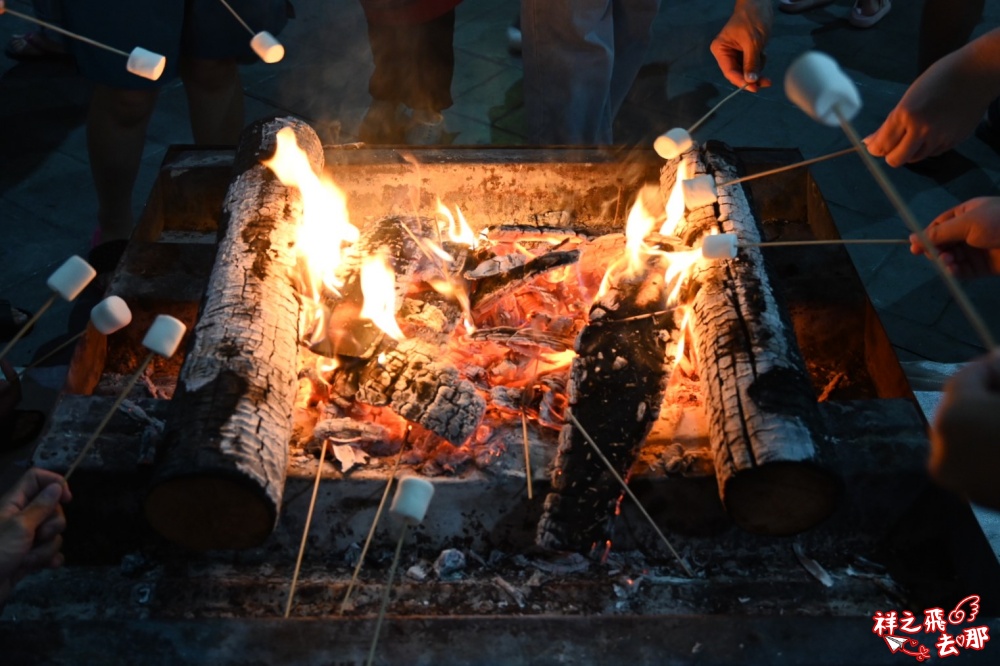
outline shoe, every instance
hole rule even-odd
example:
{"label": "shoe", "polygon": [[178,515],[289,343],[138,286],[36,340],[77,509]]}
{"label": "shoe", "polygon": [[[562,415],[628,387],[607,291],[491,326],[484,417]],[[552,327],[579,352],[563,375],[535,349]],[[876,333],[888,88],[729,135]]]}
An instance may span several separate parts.
{"label": "shoe", "polygon": [[881,0],[880,8],[873,14],[865,16],[860,7],[861,0],[855,0],[850,13],[849,20],[850,24],[859,28],[870,28],[880,21],[891,9],[891,0]]}
{"label": "shoe", "polygon": [[31,317],[33,314],[20,308],[15,307],[8,301],[4,300],[0,300],[0,341],[8,341],[14,337]]}
{"label": "shoe", "polygon": [[358,137],[362,142],[375,144],[398,143],[402,142],[405,129],[403,109],[401,103],[384,100],[373,100],[359,126]]}
{"label": "shoe", "polygon": [[26,33],[12,36],[6,46],[4,52],[7,57],[22,62],[65,61],[73,61],[73,55],[62,45],[40,31],[33,31]]}
{"label": "shoe", "polygon": [[441,145],[445,130],[444,116],[438,112],[414,110],[411,114],[410,124],[405,133],[405,143],[409,145]]}
{"label": "shoe", "polygon": [[835,0],[779,0],[778,5],[779,10],[785,13],[792,14],[796,14],[823,7],[832,3]]}

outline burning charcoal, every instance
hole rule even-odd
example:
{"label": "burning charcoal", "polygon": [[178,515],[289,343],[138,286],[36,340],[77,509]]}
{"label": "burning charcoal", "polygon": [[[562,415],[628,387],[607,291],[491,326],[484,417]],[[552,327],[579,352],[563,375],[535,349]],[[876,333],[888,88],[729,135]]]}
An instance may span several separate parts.
{"label": "burning charcoal", "polygon": [[[551,245],[553,239],[588,240],[594,236],[589,230],[572,228],[567,226],[572,220],[572,216],[566,211],[558,211],[558,224],[549,224],[525,225],[508,224],[489,227],[484,229],[481,233],[481,240],[488,244],[511,243],[534,244],[541,243]],[[544,213],[540,216],[549,215]]]}
{"label": "burning charcoal", "polygon": [[[701,379],[707,396],[710,437],[722,501],[735,522],[744,529],[764,534],[785,535],[801,532],[821,522],[835,509],[840,483],[825,465],[830,458],[811,382],[786,310],[773,289],[771,272],[758,248],[748,247],[733,261],[699,263],[688,281]],[[689,211],[674,233],[690,245],[696,245],[700,237],[715,230],[736,234],[742,244],[754,244],[762,238],[742,186],[723,187],[717,204]],[[660,184],[665,191],[672,189],[682,168],[686,177],[709,171],[722,183],[737,175],[731,150],[711,142],[705,152],[707,168],[695,150],[663,166]]]}
{"label": "burning charcoal", "polygon": [[493,387],[490,392],[490,401],[492,405],[502,410],[506,410],[510,412],[519,413],[522,407],[522,401],[523,391],[518,388],[499,385]]}
{"label": "burning charcoal", "polygon": [[357,420],[350,418],[333,418],[318,421],[313,431],[313,438],[308,450],[318,455],[319,449],[323,442],[328,440],[334,444],[354,444],[363,449],[375,445],[387,442],[390,438],[390,434],[387,428],[381,424]]}
{"label": "burning charcoal", "polygon": [[528,256],[520,253],[503,255],[491,257],[479,263],[475,268],[464,273],[465,278],[471,280],[478,280],[489,277],[501,275],[509,272],[524,265],[528,260]]}
{"label": "burning charcoal", "polygon": [[[621,277],[591,309],[591,319],[578,338],[568,386],[570,409],[620,475],[625,478],[659,412],[667,380],[666,341],[676,328],[672,316],[637,316],[663,311],[660,297],[647,301],[650,285],[658,274],[650,273],[633,279]],[[552,473],[552,492],[546,498],[536,537],[538,545],[559,550],[587,550],[607,539],[607,527],[623,491],[577,428],[568,423],[562,429],[559,446]]]}
{"label": "burning charcoal", "polygon": [[385,358],[368,364],[362,373],[358,401],[375,406],[387,406],[402,417],[419,424],[453,444],[460,445],[472,435],[485,414],[486,402],[471,383],[462,378],[455,367],[443,361],[435,360],[440,357],[440,351],[434,346],[415,339],[406,339],[394,349],[384,354]]}
{"label": "burning charcoal", "polygon": [[489,308],[491,303],[517,289],[524,282],[553,269],[575,263],[580,259],[580,250],[569,250],[565,251],[551,251],[501,274],[479,280],[472,296],[472,308]]}
{"label": "burning charcoal", "polygon": [[462,551],[455,549],[446,549],[440,553],[433,566],[436,575],[439,580],[454,580],[461,577],[461,573],[465,570],[466,564],[466,558]]}

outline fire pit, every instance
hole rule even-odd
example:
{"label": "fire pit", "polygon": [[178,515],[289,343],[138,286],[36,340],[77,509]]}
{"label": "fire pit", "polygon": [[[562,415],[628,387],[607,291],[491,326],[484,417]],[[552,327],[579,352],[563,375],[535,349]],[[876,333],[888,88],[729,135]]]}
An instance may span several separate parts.
{"label": "fire pit", "polygon": [[[116,379],[136,367],[142,320],[166,311],[195,331],[184,356],[157,366],[76,473],[66,570],[26,583],[8,610],[45,626],[79,614],[68,609],[86,599],[111,626],[139,615],[159,621],[156,630],[178,655],[185,618],[239,617],[241,631],[279,613],[308,506],[320,440],[344,447],[323,473],[294,616],[324,618],[335,635],[365,634],[373,615],[395,525],[385,519],[348,619],[331,619],[396,457],[404,445],[402,468],[434,479],[436,497],[408,558],[384,643],[395,643],[393,662],[412,662],[415,635],[455,631],[497,638],[505,661],[543,624],[554,637],[592,635],[609,614],[638,614],[651,632],[677,621],[698,635],[678,655],[707,644],[726,618],[740,617],[717,660],[741,661],[749,634],[774,632],[773,612],[795,613],[794,635],[813,637],[854,617],[861,637],[886,596],[939,605],[973,590],[991,602],[981,571],[998,569],[967,508],[925,485],[925,426],[890,346],[843,247],[771,248],[723,264],[700,264],[683,277],[605,277],[606,264],[624,255],[631,202],[650,183],[668,201],[679,172],[761,170],[797,159],[795,152],[709,146],[666,167],[651,151],[625,156],[594,150],[461,149],[406,151],[320,147],[300,138],[309,160],[322,161],[344,192],[362,244],[386,246],[397,277],[423,274],[428,258],[417,239],[435,238],[436,199],[460,210],[484,245],[466,251],[441,241],[442,263],[464,256],[464,279],[477,284],[469,304],[410,289],[397,316],[409,340],[398,343],[362,324],[347,340],[318,336],[303,346],[298,293],[287,276],[295,273],[294,238],[280,226],[297,214],[302,202],[258,163],[273,151],[263,123],[237,154],[177,147],[168,155],[150,203],[109,290],[128,300],[140,323],[110,338],[87,335],[75,354],[68,385],[35,462],[65,470],[110,402]],[[838,237],[816,185],[801,170],[722,193],[718,207],[686,212],[674,229],[657,237],[659,251],[684,252],[715,226],[774,239]],[[567,405],[605,451],[697,576],[687,578],[563,418]],[[463,331],[467,344],[447,352],[412,334],[418,326]],[[658,643],[648,632],[630,649],[604,635],[605,644],[641,659]],[[332,321],[358,321],[339,310],[354,284],[347,280],[340,297],[321,304]],[[558,293],[561,309],[543,314],[516,304]],[[915,531],[895,527],[930,509],[940,519]],[[144,512],[159,533],[191,549],[233,549],[199,554],[178,550],[149,531]],[[681,311],[645,294],[675,285]],[[432,663],[463,663],[462,650],[448,653],[424,649]],[[536,497],[527,498],[524,448],[530,451]],[[376,391],[409,372],[421,376],[395,392]],[[277,644],[296,642],[279,623],[265,630]],[[441,416],[426,387],[462,414]],[[348,663],[362,653],[364,639],[342,644]],[[462,552],[465,566],[449,571],[445,548]],[[31,599],[65,597],[66,606],[42,608]],[[567,648],[585,662],[603,647]],[[311,657],[317,663],[334,648],[324,638]],[[487,346],[500,348],[491,364],[479,360]],[[594,256],[604,258],[600,272],[587,272]],[[222,207],[227,211],[220,239],[215,230]],[[505,372],[514,380],[483,389]]]}

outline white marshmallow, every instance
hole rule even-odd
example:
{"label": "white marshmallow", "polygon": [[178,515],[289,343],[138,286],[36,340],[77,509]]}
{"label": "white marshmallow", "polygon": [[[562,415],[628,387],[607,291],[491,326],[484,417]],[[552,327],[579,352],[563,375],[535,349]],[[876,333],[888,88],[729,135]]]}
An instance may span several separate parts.
{"label": "white marshmallow", "polygon": [[113,295],[107,297],[91,309],[91,322],[98,331],[105,335],[110,335],[128,325],[132,319],[131,311],[125,301],[118,296]]}
{"label": "white marshmallow", "polygon": [[853,81],[847,76],[834,59],[827,54],[815,51],[809,51],[799,57],[789,66],[785,76],[785,89],[787,97],[807,114],[819,122],[831,126],[839,126],[839,121],[836,110],[847,120],[852,120],[862,106],[860,95]]}
{"label": "white marshmallow", "polygon": [[421,477],[407,476],[400,480],[389,511],[412,524],[418,524],[423,520],[434,492],[434,485]]}
{"label": "white marshmallow", "polygon": [[682,181],[682,188],[685,206],[689,210],[694,210],[701,207],[713,204],[717,201],[717,192],[716,183],[714,177],[708,174],[704,174]]}
{"label": "white marshmallow", "polygon": [[79,294],[93,279],[97,273],[86,261],[77,255],[73,255],[51,274],[47,281],[47,286],[67,301],[73,301]]}
{"label": "white marshmallow", "polygon": [[721,259],[731,259],[736,257],[738,247],[736,234],[730,233],[723,233],[704,236],[701,249],[703,258],[716,260]]}
{"label": "white marshmallow", "polygon": [[265,30],[256,34],[250,42],[252,48],[257,55],[266,63],[271,64],[276,63],[283,59],[285,52],[283,45],[270,33]]}
{"label": "white marshmallow", "polygon": [[141,343],[148,349],[166,358],[170,358],[176,351],[186,331],[186,325],[174,317],[162,314],[157,316]]}
{"label": "white marshmallow", "polygon": [[665,159],[671,159],[675,158],[692,147],[693,143],[692,138],[686,129],[680,128],[673,128],[658,137],[654,142],[654,150],[661,157]]}
{"label": "white marshmallow", "polygon": [[127,62],[127,70],[131,73],[150,80],[155,80],[159,79],[163,72],[166,64],[166,57],[138,46],[132,50]]}

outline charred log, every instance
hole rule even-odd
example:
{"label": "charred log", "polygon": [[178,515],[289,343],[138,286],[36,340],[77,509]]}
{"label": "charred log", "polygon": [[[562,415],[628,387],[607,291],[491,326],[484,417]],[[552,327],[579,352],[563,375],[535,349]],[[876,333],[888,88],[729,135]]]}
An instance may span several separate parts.
{"label": "charred log", "polygon": [[[666,347],[672,332],[676,331],[672,313],[662,314],[662,273],[649,273],[643,279],[619,281],[591,310],[591,320],[581,333],[576,344],[577,356],[571,367],[568,390],[570,410],[620,475],[626,477],[647,434],[658,416],[667,380]],[[552,491],[546,498],[536,537],[539,546],[562,550],[587,550],[607,539],[607,527],[622,492],[613,476],[592,449],[578,429],[568,422],[562,429],[552,473]]]}
{"label": "charred log", "polygon": [[323,152],[320,140],[307,124],[288,117],[256,122],[243,132],[234,165],[234,174],[225,200],[218,253],[191,346],[181,371],[151,489],[145,501],[145,514],[154,528],[169,539],[194,549],[241,548],[261,543],[272,531],[281,504],[292,426],[291,415],[296,392],[298,300],[289,274],[296,264],[293,254],[301,196],[282,185],[261,161],[274,153],[278,130],[291,126],[315,169],[322,168]]}
{"label": "charred log", "polygon": [[478,280],[472,298],[472,308],[488,308],[489,304],[517,289],[520,283],[559,267],[576,263],[580,257],[580,252],[576,250],[555,250],[519,265],[512,265],[506,271]]}
{"label": "charred log", "polygon": [[391,350],[381,353],[379,359],[368,364],[361,373],[357,398],[360,402],[374,406],[385,406],[404,418],[420,425],[455,445],[460,445],[471,436],[481,421],[486,409],[485,399],[479,394],[472,383],[461,377],[457,369],[445,361],[438,360],[440,355],[439,347],[416,339],[407,339]]}
{"label": "charred log", "polygon": [[[737,259],[700,264],[688,282],[693,293],[693,322],[701,376],[708,398],[709,429],[721,499],[736,523],[750,532],[779,535],[795,534],[818,524],[834,510],[840,486],[836,478],[825,466],[830,456],[824,452],[818,409],[808,373],[787,314],[775,294],[770,273],[758,247],[742,248]],[[760,242],[760,233],[742,187],[730,186],[719,192],[718,217],[714,205],[689,212],[677,234],[691,244],[717,225],[723,232],[736,232],[741,243]],[[713,147],[707,153],[708,168],[720,183],[737,175],[725,148]],[[706,166],[693,151],[682,156],[692,173],[706,173]],[[667,191],[673,185],[679,160],[664,166],[661,183]]]}

